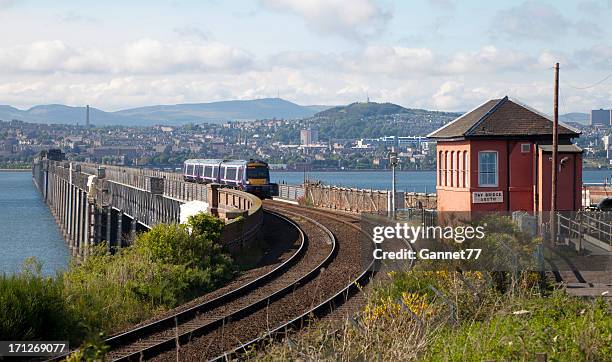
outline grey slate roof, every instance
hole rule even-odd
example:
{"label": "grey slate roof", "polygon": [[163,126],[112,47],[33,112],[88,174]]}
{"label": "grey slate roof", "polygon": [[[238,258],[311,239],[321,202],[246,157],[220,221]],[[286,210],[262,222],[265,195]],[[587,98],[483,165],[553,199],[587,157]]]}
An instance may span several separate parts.
{"label": "grey slate roof", "polygon": [[[497,137],[502,136],[512,137],[521,136],[541,136],[552,135],[552,122],[549,118],[525,105],[510,99],[507,96],[501,99],[493,99],[488,101],[428,135],[429,138],[438,139],[468,138],[493,136]],[[572,138],[579,136],[579,131],[559,123],[559,136]]]}

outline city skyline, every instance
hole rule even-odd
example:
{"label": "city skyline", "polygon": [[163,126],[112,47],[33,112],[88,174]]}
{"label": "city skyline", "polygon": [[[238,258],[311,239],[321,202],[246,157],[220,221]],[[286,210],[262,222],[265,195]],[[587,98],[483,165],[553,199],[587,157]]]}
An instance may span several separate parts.
{"label": "city skyline", "polygon": [[561,62],[561,96],[560,113],[587,112],[591,109],[609,108],[612,103],[612,83],[610,79],[587,89],[578,89],[604,79],[612,70],[612,31],[601,24],[612,12],[612,1],[550,2],[516,1],[499,4],[435,0],[406,3],[368,0],[346,1],[339,0],[302,2],[286,0],[242,1],[238,3],[181,1],[98,4],[91,2],[59,1],[50,6],[39,1],[1,0],[0,5],[0,29],[11,36],[0,39],[0,104],[9,104],[23,109],[38,104],[94,105],[100,109],[111,110],[157,104],[208,102],[223,100],[280,97],[302,105],[317,104],[336,105],[366,100],[396,103],[406,107],[451,111],[466,111],[490,98],[510,94],[547,113],[552,110],[552,64]]}

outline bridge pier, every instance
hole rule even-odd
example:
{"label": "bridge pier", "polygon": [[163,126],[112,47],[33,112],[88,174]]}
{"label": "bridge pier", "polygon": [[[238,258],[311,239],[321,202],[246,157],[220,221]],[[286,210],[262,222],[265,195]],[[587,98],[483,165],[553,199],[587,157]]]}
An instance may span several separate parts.
{"label": "bridge pier", "polygon": [[116,221],[117,219],[116,230],[116,241],[115,245],[117,250],[121,248],[123,246],[122,241],[123,237],[123,211],[121,210],[117,210],[117,216]]}
{"label": "bridge pier", "polygon": [[109,252],[112,251],[112,237],[111,239],[112,233],[112,215],[113,217],[112,209],[110,206],[106,206],[106,222],[105,237],[107,244]]}
{"label": "bridge pier", "polygon": [[132,243],[133,243],[136,237],[137,233],[138,219],[134,217],[131,222],[130,227],[131,225],[130,236]]}

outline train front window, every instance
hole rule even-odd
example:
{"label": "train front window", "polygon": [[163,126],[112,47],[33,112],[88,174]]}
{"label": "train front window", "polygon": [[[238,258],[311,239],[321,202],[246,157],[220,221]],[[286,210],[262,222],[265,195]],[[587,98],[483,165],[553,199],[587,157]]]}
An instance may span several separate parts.
{"label": "train front window", "polygon": [[269,178],[269,171],[267,167],[248,167],[247,170],[247,179],[264,179],[268,180]]}

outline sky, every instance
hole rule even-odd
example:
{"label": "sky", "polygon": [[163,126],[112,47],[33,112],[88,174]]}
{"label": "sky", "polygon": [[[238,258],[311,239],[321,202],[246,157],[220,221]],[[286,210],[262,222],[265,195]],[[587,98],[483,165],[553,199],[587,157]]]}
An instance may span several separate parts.
{"label": "sky", "polygon": [[550,1],[356,0],[237,0],[179,1],[0,0],[0,103],[25,109],[34,105],[58,103],[77,106],[87,104],[110,111],[146,105],[205,102],[235,99],[253,99],[277,96],[302,105],[337,105],[360,101],[393,102],[406,107],[451,111],[469,110],[491,98],[509,95],[546,113],[552,113],[553,64],[560,62],[560,113],[586,112],[594,108],[612,107],[612,77],[600,82],[612,73],[612,0]]}

